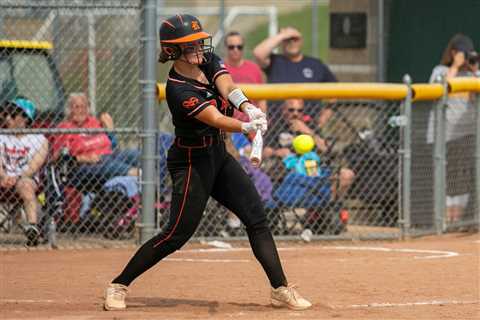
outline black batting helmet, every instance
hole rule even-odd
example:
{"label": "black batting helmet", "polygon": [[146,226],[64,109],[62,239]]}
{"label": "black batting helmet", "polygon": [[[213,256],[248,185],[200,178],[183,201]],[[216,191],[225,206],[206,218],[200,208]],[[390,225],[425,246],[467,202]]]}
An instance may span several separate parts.
{"label": "black batting helmet", "polygon": [[[193,42],[200,40],[203,40],[201,48],[202,53],[209,52],[213,52],[213,47],[211,44],[211,35],[204,31],[200,22],[196,17],[186,14],[178,14],[169,18],[162,23],[159,30],[159,34],[161,46],[161,51],[159,61],[163,63],[169,60],[177,60],[182,54],[182,50],[179,44]],[[204,44],[208,39],[210,44]]]}

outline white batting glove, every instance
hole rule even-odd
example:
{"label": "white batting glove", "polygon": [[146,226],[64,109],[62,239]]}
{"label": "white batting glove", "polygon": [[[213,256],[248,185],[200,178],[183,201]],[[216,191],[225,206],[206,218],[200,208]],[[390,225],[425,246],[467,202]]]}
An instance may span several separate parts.
{"label": "white batting glove", "polygon": [[262,110],[251,104],[247,102],[246,102],[243,110],[248,116],[250,120],[254,120],[264,118],[262,119],[266,119],[266,115]]}
{"label": "white batting glove", "polygon": [[241,126],[241,129],[243,133],[247,134],[250,132],[255,132],[260,129],[263,135],[267,130],[267,128],[268,128],[266,119],[262,118],[258,119],[256,119],[249,122],[243,122]]}

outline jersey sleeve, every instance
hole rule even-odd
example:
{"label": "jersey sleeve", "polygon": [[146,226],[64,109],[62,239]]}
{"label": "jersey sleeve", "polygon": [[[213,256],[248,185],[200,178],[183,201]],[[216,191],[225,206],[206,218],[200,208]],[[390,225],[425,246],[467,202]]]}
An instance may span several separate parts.
{"label": "jersey sleeve", "polygon": [[226,68],[224,63],[221,59],[221,58],[216,55],[212,53],[211,56],[211,61],[207,64],[200,66],[200,67],[207,77],[211,82],[211,83],[215,83],[215,81],[218,77],[219,76],[223,74],[229,74],[228,70]]}
{"label": "jersey sleeve", "polygon": [[177,112],[181,113],[184,117],[194,117],[206,108],[207,106],[216,104],[210,100],[206,100],[199,92],[189,90],[185,90],[181,91],[179,90],[171,97],[173,101],[170,104],[175,108]]}

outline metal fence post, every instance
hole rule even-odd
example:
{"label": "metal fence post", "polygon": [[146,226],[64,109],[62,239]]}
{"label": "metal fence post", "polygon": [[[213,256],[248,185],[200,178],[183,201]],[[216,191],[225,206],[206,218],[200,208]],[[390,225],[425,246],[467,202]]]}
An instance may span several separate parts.
{"label": "metal fence post", "polygon": [[475,200],[475,207],[474,220],[475,218],[478,226],[480,225],[480,93],[476,93],[476,137],[475,144],[476,142],[475,149],[475,189],[476,195]]}
{"label": "metal fence post", "polygon": [[96,40],[95,21],[95,17],[93,12],[89,11],[87,15],[88,33],[88,94],[90,102],[91,111],[96,114],[96,88],[97,86],[96,81],[97,77],[96,64]]}
{"label": "metal fence post", "polygon": [[318,8],[318,1],[316,0],[312,0],[312,30],[311,28],[312,36],[312,51],[311,53],[313,57],[319,58],[319,38],[318,33],[319,27]]}
{"label": "metal fence post", "polygon": [[157,42],[156,31],[156,0],[143,0],[143,7],[144,10],[143,15],[144,19],[143,24],[143,36],[140,41],[143,45],[143,66],[141,83],[143,94],[143,127],[144,133],[143,137],[142,182],[142,219],[140,237],[140,242],[143,243],[154,235],[155,223],[154,209],[155,197],[155,179],[156,175],[155,168],[155,138],[156,126],[155,122],[156,92],[156,46]]}
{"label": "metal fence post", "polygon": [[407,95],[404,102],[404,115],[406,122],[403,130],[404,134],[403,141],[403,182],[402,187],[403,199],[402,203],[403,211],[403,219],[400,220],[401,226],[402,238],[409,236],[411,224],[411,212],[410,208],[411,202],[411,152],[412,148],[411,144],[412,126],[412,83],[411,78],[408,74],[403,77],[403,81],[407,86]]}
{"label": "metal fence post", "polygon": [[434,143],[434,224],[436,233],[440,235],[443,231],[444,225],[444,219],[446,208],[446,175],[445,171],[446,167],[446,135],[445,131],[446,127],[446,110],[448,95],[447,79],[444,76],[436,80],[441,83],[443,87],[443,95],[435,107],[435,120]]}

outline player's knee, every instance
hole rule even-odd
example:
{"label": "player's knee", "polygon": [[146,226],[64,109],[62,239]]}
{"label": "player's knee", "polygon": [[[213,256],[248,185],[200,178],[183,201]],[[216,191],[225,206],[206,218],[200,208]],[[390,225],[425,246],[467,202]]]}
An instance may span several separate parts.
{"label": "player's knee", "polygon": [[252,224],[246,227],[246,230],[249,236],[261,234],[266,232],[270,232],[266,219],[263,219],[258,222]]}
{"label": "player's knee", "polygon": [[154,248],[161,246],[169,254],[170,254],[180,249],[187,243],[190,238],[192,234],[186,233],[177,233],[173,235],[165,234],[160,234],[156,236],[152,242]]}

